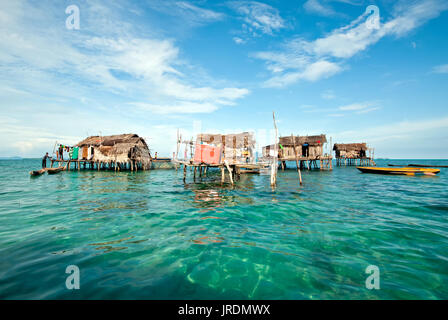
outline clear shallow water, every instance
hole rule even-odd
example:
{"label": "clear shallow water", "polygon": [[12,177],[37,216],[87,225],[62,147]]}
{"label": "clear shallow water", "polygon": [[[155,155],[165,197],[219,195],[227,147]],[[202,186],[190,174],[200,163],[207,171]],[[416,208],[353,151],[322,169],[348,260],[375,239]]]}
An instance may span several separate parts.
{"label": "clear shallow water", "polygon": [[[181,170],[158,170],[134,173],[75,171],[30,178],[28,171],[39,168],[40,159],[0,161],[0,299],[13,299],[245,299],[448,299],[448,169],[443,169],[437,177],[415,177],[362,174],[353,167],[336,168],[331,172],[303,172],[304,187],[299,187],[295,170],[279,171],[278,186],[274,192],[270,189],[268,176],[244,175],[234,188],[220,184],[220,173],[209,173],[206,179],[193,183],[190,173],[184,185]],[[81,269],[81,289],[70,291],[65,288],[65,268],[73,263]],[[372,263],[380,268],[381,290],[365,289],[366,267]],[[377,162],[380,166],[388,164],[427,163],[448,165],[448,161],[386,160]]]}

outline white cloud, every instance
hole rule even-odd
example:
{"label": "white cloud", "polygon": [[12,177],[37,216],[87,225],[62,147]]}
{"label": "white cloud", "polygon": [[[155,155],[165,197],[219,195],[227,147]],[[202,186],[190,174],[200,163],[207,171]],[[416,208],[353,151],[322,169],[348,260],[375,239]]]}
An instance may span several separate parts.
{"label": "white cloud", "polygon": [[281,75],[272,77],[272,78],[265,82],[264,86],[269,87],[282,87],[296,82],[299,80],[305,80],[313,82],[319,80],[323,78],[327,78],[343,70],[341,67],[335,63],[330,62],[325,60],[320,60],[310,64],[300,71],[296,72],[291,72],[285,73]]}
{"label": "white cloud", "polygon": [[246,41],[243,39],[238,37],[234,37],[233,39],[236,44],[244,44]]}
{"label": "white cloud", "polygon": [[331,100],[336,98],[336,96],[332,90],[327,90],[321,94],[321,97],[326,100]]}
{"label": "white cloud", "polygon": [[137,107],[142,110],[146,111],[150,111],[157,114],[165,114],[180,113],[184,114],[205,113],[210,113],[217,110],[219,106],[209,103],[182,102],[173,105],[165,104],[166,105],[161,105],[146,103],[137,102],[129,104]]}
{"label": "white cloud", "polygon": [[448,119],[446,116],[445,118],[411,121],[402,121],[398,123],[372,128],[367,129],[366,133],[373,138],[382,139],[386,139],[391,136],[409,134],[422,132],[437,129],[441,129],[448,128]]}
{"label": "white cloud", "polygon": [[243,21],[247,24],[249,32],[255,33],[258,31],[264,34],[272,35],[274,31],[285,28],[285,24],[284,21],[279,14],[278,10],[266,4],[258,2],[252,1],[236,1],[230,3],[230,7],[243,17]]}
{"label": "white cloud", "polygon": [[[195,27],[223,20],[226,16],[222,13],[210,9],[206,9],[187,1],[178,1],[156,0],[152,0],[150,1],[146,1],[145,5],[150,7],[152,9],[169,16],[175,17],[175,21],[181,23],[183,27]],[[126,5],[130,5],[127,0]]]}
{"label": "white cloud", "polygon": [[[38,31],[30,22],[38,22],[52,19],[51,13],[46,13],[32,6],[23,12],[19,9],[24,7],[26,3],[18,1],[13,5],[2,8],[1,15],[9,16],[5,23],[0,22],[2,29],[8,31],[0,33],[0,61],[3,65],[2,72],[7,82],[16,77],[17,81],[15,85],[21,87],[20,78],[29,78],[34,73],[40,73],[42,77],[56,78],[61,74],[64,82],[73,82],[77,85],[84,85],[84,89],[89,90],[91,84],[104,90],[124,96],[129,94],[138,95],[141,99],[151,99],[157,105],[165,104],[171,106],[181,103],[205,103],[207,107],[203,110],[210,110],[209,106],[213,105],[217,108],[223,105],[231,105],[249,93],[248,89],[228,87],[223,88],[195,85],[196,74],[191,75],[191,68],[179,55],[179,51],[173,40],[165,39],[136,37],[131,34],[117,34],[104,37],[89,33],[77,33],[63,29],[48,29],[46,34]],[[178,5],[186,9],[198,11],[207,16],[215,16],[211,13],[203,11],[187,3],[179,2]],[[28,9],[36,21],[30,19],[26,13]],[[55,89],[62,86],[58,83],[53,83]],[[191,108],[201,113],[202,108]],[[39,81],[36,86],[43,86]],[[179,113],[186,109],[180,108]],[[64,89],[59,92],[64,94]],[[70,37],[66,36],[70,32]]]}
{"label": "white cloud", "polygon": [[347,105],[339,106],[338,110],[346,112],[353,112],[356,114],[363,114],[371,112],[380,109],[380,108],[376,103],[368,102],[364,102],[360,103],[355,103]]}
{"label": "white cloud", "polygon": [[319,0],[307,0],[304,4],[303,6],[306,11],[310,13],[313,13],[324,16],[332,16],[336,13],[332,8],[328,6],[324,6]]}
{"label": "white cloud", "polygon": [[180,8],[187,12],[190,12],[198,17],[198,18],[206,20],[220,20],[225,16],[221,13],[216,12],[208,9],[201,8],[190,3],[182,1],[183,2],[177,2],[176,5]]}
{"label": "white cloud", "polygon": [[353,104],[341,106],[340,105],[339,110],[346,111],[353,111],[365,109],[369,107],[369,105],[367,104],[355,103]]}
{"label": "white cloud", "polygon": [[448,73],[448,64],[444,64],[444,65],[435,66],[433,69],[433,73]]}
{"label": "white cloud", "polygon": [[[397,5],[393,18],[386,22],[380,24],[378,29],[371,28],[366,23],[370,13],[366,12],[346,26],[332,31],[326,36],[310,41],[298,38],[288,41],[284,46],[284,50],[279,52],[271,51],[254,53],[255,57],[266,61],[267,69],[275,74],[266,83],[267,85],[284,86],[300,80],[314,81],[334,75],[342,70],[341,64],[346,60],[363,51],[386,36],[403,36],[431,19],[437,17],[440,13],[448,8],[448,2],[436,0],[423,0],[405,5]],[[313,72],[311,76],[305,76],[309,65],[317,64],[318,72]]]}
{"label": "white cloud", "polygon": [[380,157],[389,157],[414,159],[428,156],[428,154],[422,154],[422,149],[427,153],[429,149],[433,152],[432,156],[436,156],[438,159],[448,157],[447,151],[448,147],[442,138],[442,145],[440,139],[441,133],[447,132],[448,126],[448,117],[443,118],[409,121],[403,121],[380,126],[356,128],[354,132],[353,130],[328,134],[336,139],[333,141],[348,142],[352,142],[355,135],[359,141],[367,141],[371,146],[375,148],[375,156]]}

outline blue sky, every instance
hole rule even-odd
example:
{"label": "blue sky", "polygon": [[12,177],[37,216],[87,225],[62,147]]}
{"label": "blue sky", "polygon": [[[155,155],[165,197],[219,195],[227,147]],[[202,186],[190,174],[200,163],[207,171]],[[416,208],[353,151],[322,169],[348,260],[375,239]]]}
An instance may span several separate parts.
{"label": "blue sky", "polygon": [[[448,39],[448,1],[429,0],[411,1],[316,0],[300,1],[169,1],[165,0],[131,1],[34,1],[2,1],[0,12],[0,156],[35,157],[52,150],[55,141],[71,145],[89,135],[127,133],[136,133],[146,138],[152,150],[168,156],[176,147],[176,132],[179,127],[184,137],[190,137],[199,132],[225,132],[254,131],[260,146],[272,142],[272,111],[276,112],[280,135],[326,133],[335,142],[366,142],[374,148],[376,157],[405,158],[448,158]],[[66,29],[66,7],[74,4],[80,9],[80,30]],[[368,5],[379,7],[380,24],[376,28],[368,27],[372,12],[365,12]]]}

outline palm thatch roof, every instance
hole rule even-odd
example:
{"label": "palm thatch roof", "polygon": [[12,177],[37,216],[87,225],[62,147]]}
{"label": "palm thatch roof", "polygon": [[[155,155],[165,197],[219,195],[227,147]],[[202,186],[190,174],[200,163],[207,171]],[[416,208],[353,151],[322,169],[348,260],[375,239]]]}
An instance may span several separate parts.
{"label": "palm thatch roof", "polygon": [[334,144],[333,150],[336,151],[344,151],[348,152],[355,151],[367,151],[368,149],[367,144],[365,143],[351,143],[349,144]]}
{"label": "palm thatch roof", "polygon": [[147,147],[147,145],[144,139],[140,137],[136,134],[119,134],[121,135],[99,136],[91,136],[83,140],[77,144],[78,147],[89,146],[114,146],[120,144],[137,144],[140,142]]}
{"label": "palm thatch roof", "polygon": [[198,143],[202,142],[208,144],[222,145],[228,148],[251,148],[255,147],[255,140],[253,132],[242,132],[244,133],[220,135],[222,134],[198,134],[196,142]]}
{"label": "palm thatch roof", "polygon": [[76,145],[79,147],[94,147],[95,151],[94,150],[93,160],[104,161],[121,161],[125,162],[129,160],[134,160],[139,161],[146,166],[148,166],[151,160],[149,149],[144,139],[136,134],[120,134],[122,135],[99,136],[91,136],[83,140]]}
{"label": "palm thatch roof", "polygon": [[321,145],[327,142],[326,135],[322,134],[321,135],[307,136],[296,136],[292,137],[290,136],[280,137],[279,139],[279,143],[283,146],[293,146],[295,140],[295,145],[298,146],[308,143],[311,146]]}

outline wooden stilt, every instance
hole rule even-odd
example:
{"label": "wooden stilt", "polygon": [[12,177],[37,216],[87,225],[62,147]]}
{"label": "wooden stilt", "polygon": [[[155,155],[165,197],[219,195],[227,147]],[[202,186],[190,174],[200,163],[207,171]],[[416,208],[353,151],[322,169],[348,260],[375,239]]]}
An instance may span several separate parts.
{"label": "wooden stilt", "polygon": [[232,173],[227,161],[226,159],[225,162],[224,162],[227,169],[229,173],[229,177],[232,185],[234,184],[232,176]]}
{"label": "wooden stilt", "polygon": [[221,182],[223,183],[225,180],[225,171],[224,167],[221,167]]}
{"label": "wooden stilt", "polygon": [[298,157],[297,149],[296,148],[295,138],[292,133],[291,136],[291,137],[293,141],[294,150],[296,163],[298,173],[299,177],[299,182],[301,186],[302,184],[302,178],[300,168]]}

